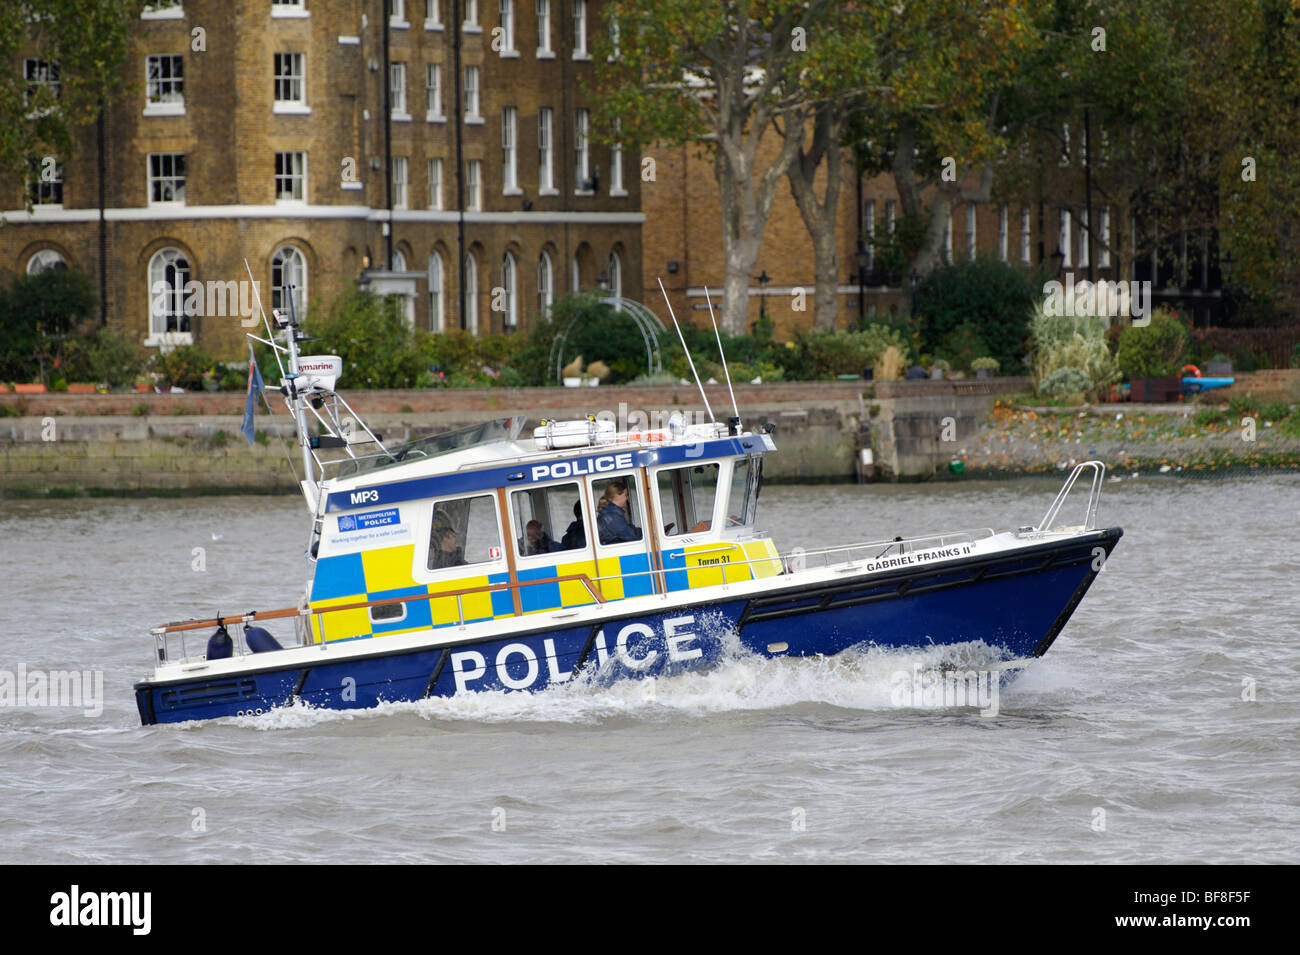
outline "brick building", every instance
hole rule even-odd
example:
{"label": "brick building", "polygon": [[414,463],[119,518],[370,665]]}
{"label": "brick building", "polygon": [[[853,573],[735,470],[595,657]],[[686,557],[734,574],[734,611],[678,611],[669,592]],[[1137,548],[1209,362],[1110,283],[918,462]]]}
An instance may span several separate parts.
{"label": "brick building", "polygon": [[[1087,228],[1086,143],[1076,122],[1072,148],[1069,124],[1064,124],[1061,144],[1052,144],[1050,175],[1035,176],[1039,186],[1012,196],[998,195],[1014,177],[1012,169],[996,171],[993,201],[954,206],[940,256],[950,262],[984,255],[1062,277],[1072,272],[1074,280],[1152,280],[1155,304],[1177,304],[1205,326],[1222,312],[1221,280],[1215,236],[1204,230],[1147,237],[1140,227],[1141,210],[1107,204],[1098,188],[1091,206],[1096,222],[1092,231]],[[712,159],[693,146],[656,145],[644,151],[654,162],[654,180],[641,183],[646,224],[643,242],[644,301],[660,311],[662,299],[656,279],[662,279],[677,314],[707,324],[706,285],[717,308],[725,273],[721,236],[721,210]],[[857,178],[847,155],[838,207],[839,312],[836,326],[841,329],[898,310],[902,284],[912,277],[885,269],[878,253],[902,214],[892,175]],[[764,307],[779,339],[813,325],[815,276],[813,244],[785,180],[778,187],[751,282],[748,321],[751,327]],[[766,168],[780,147],[779,137],[769,131],[761,143],[756,168]],[[1105,157],[1092,157],[1097,182],[1105,181]],[[824,167],[817,183],[819,195],[824,185]],[[805,310],[796,309],[802,289]]]}
{"label": "brick building", "polygon": [[[642,287],[640,187],[636,154],[594,144],[582,82],[591,70],[588,38],[604,24],[599,0],[183,0],[145,8],[122,80],[128,92],[106,111],[102,150],[93,127],[80,132],[76,156],[49,164],[56,172],[27,185],[34,207],[22,210],[22,183],[0,184],[9,201],[0,204],[0,280],[62,262],[89,274],[103,293],[104,321],[153,348],[192,342],[221,357],[239,354],[244,332],[234,305],[247,257],[267,308],[286,305],[291,285],[297,307],[318,306],[358,277],[380,292],[401,295],[412,323],[434,330],[464,327],[478,333],[520,329],[561,293],[602,284],[614,294],[634,295]],[[57,77],[45,63],[25,61],[29,83]]]}

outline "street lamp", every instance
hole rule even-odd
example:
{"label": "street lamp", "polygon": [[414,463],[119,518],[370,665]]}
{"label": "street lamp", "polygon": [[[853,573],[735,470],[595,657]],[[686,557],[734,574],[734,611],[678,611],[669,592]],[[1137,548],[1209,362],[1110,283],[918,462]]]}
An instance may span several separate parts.
{"label": "street lamp", "polygon": [[609,281],[607,273],[601,272],[597,278],[598,287],[603,291],[608,291],[608,287]]}
{"label": "street lamp", "polygon": [[764,270],[755,278],[760,287],[760,316],[752,328],[752,332],[756,338],[762,337],[760,330],[766,331],[767,327],[767,319],[765,306],[766,302],[765,288],[772,278]]}
{"label": "street lamp", "polygon": [[1230,322],[1232,315],[1231,289],[1230,284],[1236,261],[1229,251],[1227,254],[1221,257],[1220,264],[1221,275],[1220,288],[1221,292],[1223,317],[1226,322]]}
{"label": "street lamp", "polygon": [[1061,274],[1065,257],[1059,245],[1058,246],[1050,258],[1051,258],[1055,264],[1054,274],[1059,275]]}

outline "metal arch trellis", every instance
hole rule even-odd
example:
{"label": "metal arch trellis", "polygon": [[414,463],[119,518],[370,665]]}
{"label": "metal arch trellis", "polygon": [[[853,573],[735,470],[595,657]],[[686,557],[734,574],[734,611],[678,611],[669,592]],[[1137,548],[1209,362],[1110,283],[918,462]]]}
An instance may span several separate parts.
{"label": "metal arch trellis", "polygon": [[[666,332],[666,328],[656,314],[641,303],[625,298],[609,296],[598,299],[603,304],[612,305],[617,311],[630,317],[641,334],[647,350],[647,374],[653,376],[663,373],[658,333]],[[553,341],[548,362],[553,368],[556,382],[562,383],[563,349],[569,335],[582,316],[577,316],[571,320]]]}

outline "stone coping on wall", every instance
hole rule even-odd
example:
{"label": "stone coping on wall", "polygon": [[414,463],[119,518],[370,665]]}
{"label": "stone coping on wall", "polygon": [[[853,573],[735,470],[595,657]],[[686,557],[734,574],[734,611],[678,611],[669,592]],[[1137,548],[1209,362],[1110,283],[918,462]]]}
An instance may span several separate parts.
{"label": "stone coping on wall", "polygon": [[[424,389],[340,392],[359,414],[463,412],[500,412],[537,410],[583,414],[608,409],[616,413],[620,404],[649,413],[657,409],[702,408],[699,391],[694,385],[679,385],[521,388]],[[748,383],[734,385],[736,401],[743,414],[745,408],[788,403],[856,402],[860,396],[886,398],[934,395],[997,394],[1026,390],[1031,384],[1028,378],[998,378],[982,380],[843,381]],[[26,416],[104,416],[225,415],[242,414],[246,396],[237,392],[181,394],[125,393],[84,395],[63,393],[25,394],[0,393],[0,407],[7,406]],[[705,392],[716,416],[721,420],[730,412],[731,400],[726,385],[705,385]],[[284,408],[277,395],[267,392],[277,415]]]}

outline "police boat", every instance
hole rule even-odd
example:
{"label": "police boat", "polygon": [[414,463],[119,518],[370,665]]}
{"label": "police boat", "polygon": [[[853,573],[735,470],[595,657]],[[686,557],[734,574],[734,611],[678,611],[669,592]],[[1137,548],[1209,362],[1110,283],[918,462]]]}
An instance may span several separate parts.
{"label": "police boat", "polygon": [[[275,313],[284,344],[267,324],[267,342],[289,361],[280,389],[296,424],[305,477],[301,484],[311,518],[308,586],[293,607],[173,622],[154,628],[155,672],[134,686],[143,725],[263,713],[284,705],[352,709],[481,691],[539,692],[574,682],[659,677],[714,666],[734,653],[778,657],[827,656],[855,648],[974,647],[1010,668],[1043,654],[1056,639],[1123,532],[1095,525],[1105,465],[1091,460],[1075,467],[1039,524],[1002,532],[986,529],[783,552],[758,526],[764,457],[777,451],[770,426],[745,431],[737,414],[724,422],[693,423],[679,414],[638,431],[617,430],[612,420],[543,421],[525,436],[523,417],[499,419],[388,448],[334,390],[342,362],[334,356],[298,357],[299,326]],[[1081,524],[1066,525],[1060,513],[1084,474],[1090,486]],[[319,421],[319,434],[309,434],[308,415]]]}

